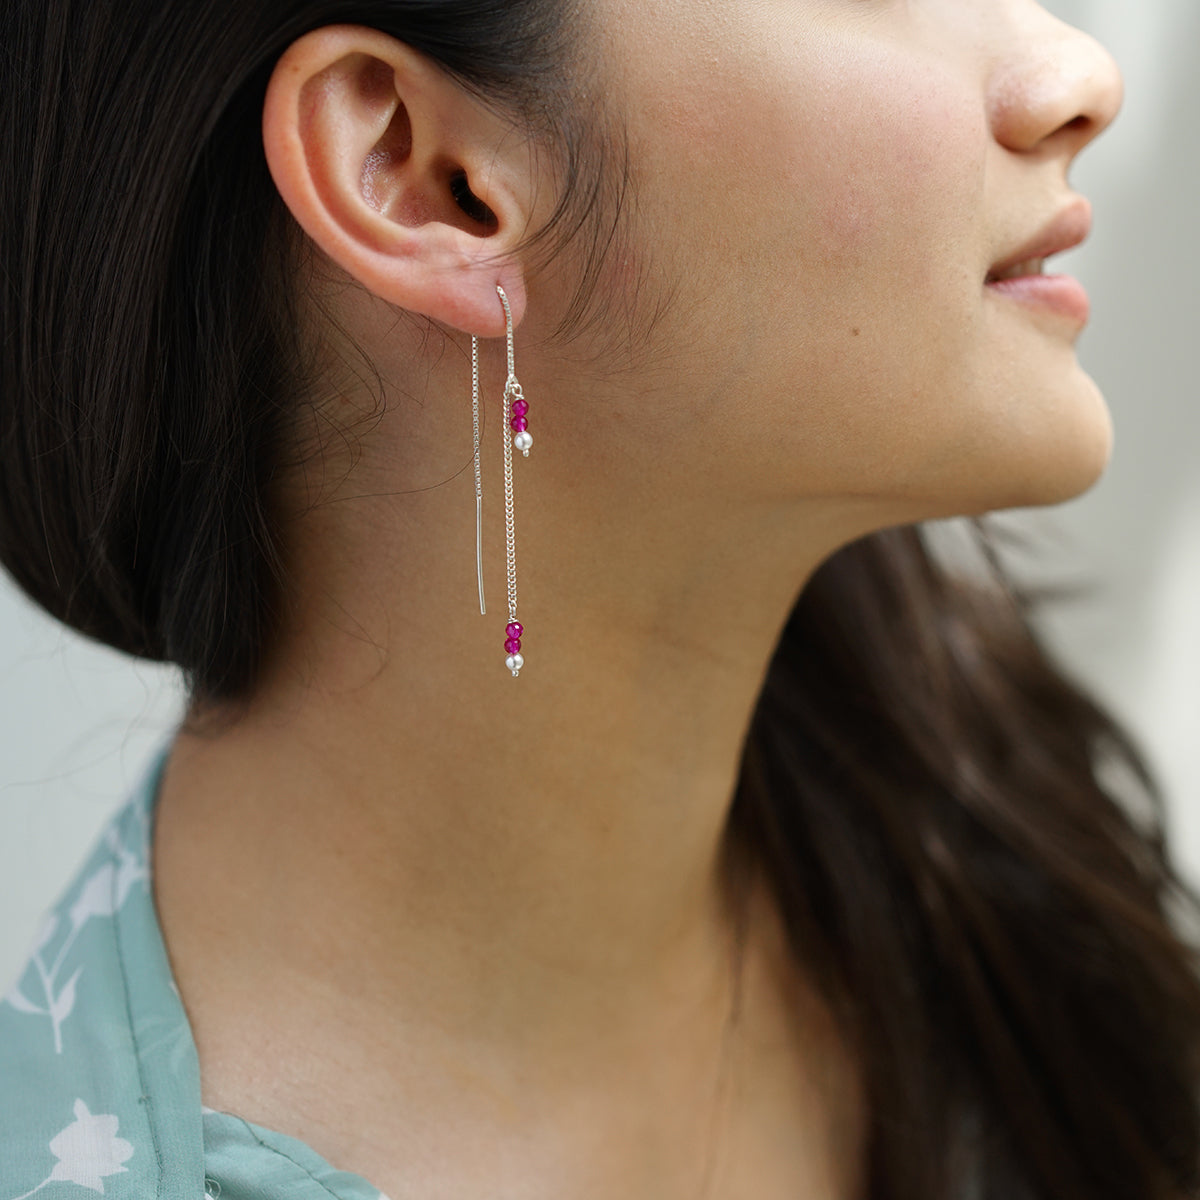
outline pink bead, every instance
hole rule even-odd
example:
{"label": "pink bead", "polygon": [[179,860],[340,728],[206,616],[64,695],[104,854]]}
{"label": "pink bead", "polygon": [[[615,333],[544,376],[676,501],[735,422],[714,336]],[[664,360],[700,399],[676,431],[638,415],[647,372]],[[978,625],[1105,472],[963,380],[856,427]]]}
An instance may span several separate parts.
{"label": "pink bead", "polygon": [[521,416],[516,416],[511,421],[511,427],[514,431],[519,432],[525,431],[528,427],[528,423],[525,417]]}
{"label": "pink bead", "polygon": [[507,625],[506,633],[509,638],[519,639],[523,634],[524,630],[522,625],[518,622],[512,622]]}
{"label": "pink bead", "polygon": [[512,405],[512,412],[514,416],[523,417],[527,414],[529,407],[528,403],[522,399],[518,399]]}
{"label": "pink bead", "polygon": [[506,652],[510,654],[514,654],[520,651],[521,647],[521,643],[519,639],[514,638],[510,638],[506,641],[505,646]]}

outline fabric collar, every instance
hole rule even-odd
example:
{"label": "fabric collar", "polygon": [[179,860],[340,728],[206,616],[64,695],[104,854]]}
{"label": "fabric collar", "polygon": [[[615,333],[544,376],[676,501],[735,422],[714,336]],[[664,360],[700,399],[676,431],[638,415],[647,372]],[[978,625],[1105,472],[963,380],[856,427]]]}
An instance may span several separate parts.
{"label": "fabric collar", "polygon": [[170,747],[169,740],[155,752],[128,801],[103,829],[90,855],[40,927],[28,964],[0,1005],[0,1121],[5,1147],[0,1200],[21,1200],[50,1185],[70,1183],[99,1192],[167,1200],[200,1200],[204,1193],[204,1147],[198,1058],[190,1027],[172,976],[153,901],[149,867],[154,800]]}

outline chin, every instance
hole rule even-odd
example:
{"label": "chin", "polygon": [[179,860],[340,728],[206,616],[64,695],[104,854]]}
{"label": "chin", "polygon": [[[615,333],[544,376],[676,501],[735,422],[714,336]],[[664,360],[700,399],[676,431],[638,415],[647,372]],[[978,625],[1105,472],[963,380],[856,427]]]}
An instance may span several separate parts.
{"label": "chin", "polygon": [[1092,379],[1082,372],[1083,393],[1064,415],[1068,422],[1066,429],[1059,432],[1047,448],[1048,453],[1046,467],[1040,478],[1031,481],[1030,490],[1036,496],[1027,503],[1048,505],[1065,502],[1084,494],[1099,482],[1110,463],[1114,447],[1114,430],[1111,414],[1102,394]]}
{"label": "chin", "polygon": [[946,454],[952,465],[947,473],[939,471],[927,477],[929,484],[919,490],[927,510],[924,517],[976,516],[1003,509],[1052,506],[1077,498],[1092,488],[1104,476],[1113,452],[1114,434],[1110,411],[1094,382],[1084,374],[1084,386],[1046,406],[1042,419],[1030,419],[1026,413],[1016,429],[1006,419],[1005,426],[981,437],[976,424],[970,451]]}
{"label": "chin", "polygon": [[1036,444],[1030,444],[1028,438],[1006,464],[996,463],[997,470],[991,471],[992,497],[978,508],[978,512],[1008,508],[1051,506],[1066,502],[1084,494],[1099,482],[1111,461],[1114,444],[1114,432],[1110,411],[1094,383],[1088,378],[1088,395],[1061,412],[1052,427],[1035,427],[1027,432],[1038,436]]}

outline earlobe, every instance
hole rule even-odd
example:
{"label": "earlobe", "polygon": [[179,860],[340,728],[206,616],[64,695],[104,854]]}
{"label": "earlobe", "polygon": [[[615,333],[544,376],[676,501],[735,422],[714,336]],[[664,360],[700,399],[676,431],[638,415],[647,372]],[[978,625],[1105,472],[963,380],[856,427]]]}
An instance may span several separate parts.
{"label": "earlobe", "polygon": [[263,112],[263,141],[269,170],[281,196],[304,231],[325,254],[370,291],[395,305],[480,337],[502,337],[506,324],[495,286],[503,285],[518,323],[525,307],[524,274],[516,252],[531,220],[533,154],[523,138],[431,61],[390,36],[369,28],[349,25],[321,27],[294,42],[277,63],[268,85]]}

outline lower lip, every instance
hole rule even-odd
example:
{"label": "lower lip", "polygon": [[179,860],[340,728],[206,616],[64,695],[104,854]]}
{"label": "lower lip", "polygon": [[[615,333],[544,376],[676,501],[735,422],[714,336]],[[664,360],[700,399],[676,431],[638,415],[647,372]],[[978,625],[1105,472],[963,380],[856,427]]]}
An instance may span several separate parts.
{"label": "lower lip", "polygon": [[1083,326],[1088,321],[1090,313],[1090,301],[1087,293],[1076,278],[1064,275],[1050,276],[1032,275],[986,283],[988,288],[1006,295],[1023,304],[1056,312]]}

